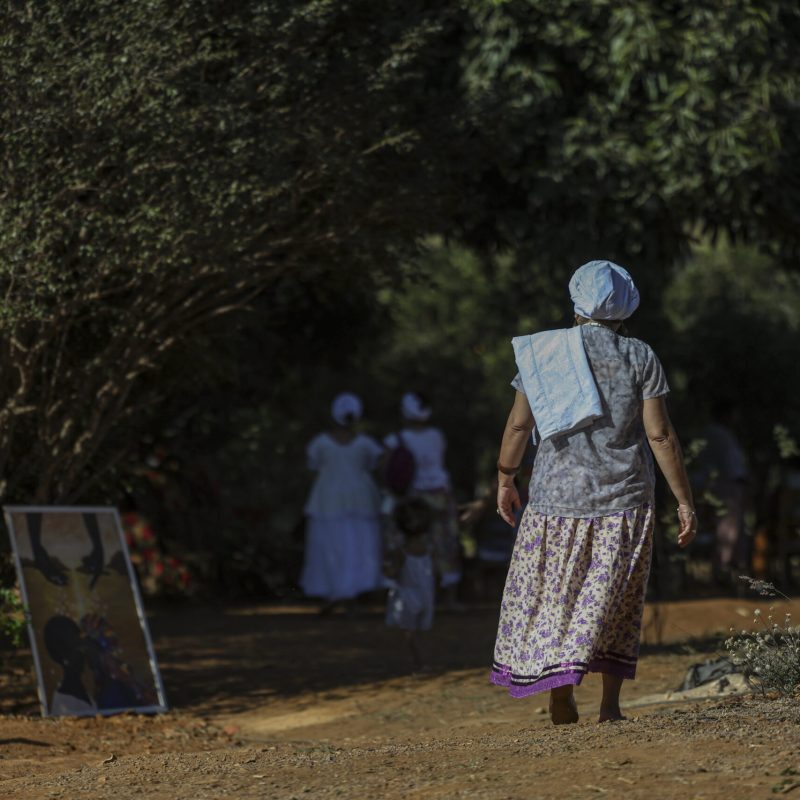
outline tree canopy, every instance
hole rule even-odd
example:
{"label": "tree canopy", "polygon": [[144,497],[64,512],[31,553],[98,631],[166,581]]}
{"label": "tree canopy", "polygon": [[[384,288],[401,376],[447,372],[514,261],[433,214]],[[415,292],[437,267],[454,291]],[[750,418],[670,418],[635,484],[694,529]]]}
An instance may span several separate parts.
{"label": "tree canopy", "polygon": [[497,227],[514,244],[530,243],[548,262],[577,264],[600,250],[620,259],[664,267],[686,252],[686,245],[699,226],[764,245],[791,262],[798,250],[798,138],[800,10],[794,2],[701,2],[637,0],[631,3],[525,0],[472,3],[475,30],[466,47],[464,80],[469,88],[471,118],[484,143],[484,168],[476,170],[475,195],[490,199]]}
{"label": "tree canopy", "polygon": [[[588,258],[610,257],[631,268],[644,293],[636,332],[654,341],[682,374],[676,393],[721,380],[719,368],[687,356],[691,341],[702,341],[722,364],[737,348],[714,334],[717,290],[760,327],[743,296],[796,268],[800,198],[798,105],[800,8],[788,0],[634,0],[630,3],[527,0],[297,0],[174,0],[127,4],[65,0],[56,4],[10,3],[3,13],[0,37],[0,193],[0,491],[7,500],[68,501],[109,496],[145,441],[173,435],[190,458],[202,450],[241,492],[256,493],[283,515],[305,489],[298,478],[287,491],[285,459],[300,470],[303,440],[321,425],[331,393],[347,387],[374,394],[371,409],[389,425],[400,389],[426,384],[445,413],[461,488],[470,491],[495,435],[508,378],[507,340],[523,328],[562,325],[567,307],[564,287],[570,271]],[[709,258],[685,267],[681,261],[721,233],[737,248],[722,270]],[[751,265],[734,292],[727,270],[739,257]],[[692,309],[694,285],[702,285],[706,312]],[[736,382],[756,375],[740,363]]]}
{"label": "tree canopy", "polygon": [[411,242],[438,211],[441,181],[434,173],[439,130],[458,98],[443,95],[428,78],[447,57],[448,15],[428,12],[426,3],[282,3],[154,2],[131,4],[72,0],[54,5],[18,4],[5,12],[0,50],[4,103],[0,112],[0,152],[4,166],[0,220],[0,289],[3,295],[2,373],[5,403],[0,420],[0,487],[5,495],[33,494],[40,500],[61,500],[81,494],[131,446],[132,424],[162,403],[174,384],[163,370],[150,382],[145,378],[166,363],[170,351],[183,349],[213,317],[243,307],[256,295],[270,292],[264,324],[290,334],[298,325],[285,314],[308,285],[337,297],[363,292],[393,277],[391,249]]}

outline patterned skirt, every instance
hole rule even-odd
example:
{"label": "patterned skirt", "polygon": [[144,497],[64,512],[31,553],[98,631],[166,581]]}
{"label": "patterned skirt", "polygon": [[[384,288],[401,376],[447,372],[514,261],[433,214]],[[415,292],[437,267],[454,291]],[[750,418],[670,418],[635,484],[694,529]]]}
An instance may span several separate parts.
{"label": "patterned skirt", "polygon": [[491,681],[507,688],[513,697],[522,697],[568,684],[579,684],[587,672],[603,672],[631,679],[635,677],[645,593],[651,560],[654,514],[652,507],[647,505],[597,518],[550,517],[527,509],[521,522],[508,573],[502,602]]}

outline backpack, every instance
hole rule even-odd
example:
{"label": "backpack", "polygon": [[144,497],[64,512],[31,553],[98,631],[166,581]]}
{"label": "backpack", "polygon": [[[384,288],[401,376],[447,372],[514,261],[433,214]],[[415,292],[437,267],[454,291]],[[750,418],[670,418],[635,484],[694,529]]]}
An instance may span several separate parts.
{"label": "backpack", "polygon": [[416,467],[414,456],[403,440],[402,435],[398,432],[398,445],[389,453],[384,470],[384,482],[386,486],[393,494],[402,495],[406,493],[412,483]]}

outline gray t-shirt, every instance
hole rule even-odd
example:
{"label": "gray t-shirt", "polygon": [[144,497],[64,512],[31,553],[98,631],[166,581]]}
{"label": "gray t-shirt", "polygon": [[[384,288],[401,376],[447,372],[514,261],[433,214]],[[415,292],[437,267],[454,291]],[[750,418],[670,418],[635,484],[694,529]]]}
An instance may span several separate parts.
{"label": "gray t-shirt", "polygon": [[[602,516],[653,502],[655,476],[652,456],[644,431],[642,416],[643,400],[667,394],[669,389],[663,368],[649,345],[637,339],[624,337],[603,326],[589,324],[581,327],[585,350],[603,405],[604,415],[586,428],[542,441],[538,446],[530,487],[530,505],[535,511],[552,516],[587,518]],[[518,374],[511,383],[519,391],[524,391]]]}

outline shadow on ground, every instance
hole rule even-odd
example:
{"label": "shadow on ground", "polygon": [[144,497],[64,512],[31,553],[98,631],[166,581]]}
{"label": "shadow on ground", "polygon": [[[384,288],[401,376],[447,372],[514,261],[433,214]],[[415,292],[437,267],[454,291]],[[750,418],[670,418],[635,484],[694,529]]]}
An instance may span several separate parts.
{"label": "shadow on ground", "polygon": [[[207,606],[174,604],[151,608],[150,626],[170,708],[202,714],[235,714],[266,705],[271,701],[306,694],[308,703],[348,696],[354,689],[410,675],[412,666],[400,632],[385,627],[380,607],[362,607],[360,615],[354,618],[338,614],[320,618],[311,606]],[[647,607],[642,655],[697,654],[696,662],[721,653],[724,633],[732,623],[740,626],[751,619],[755,601],[724,599],[713,601],[684,601]],[[432,675],[471,670],[489,671],[498,615],[496,604],[485,604],[459,614],[439,613],[427,644]],[[0,653],[6,664],[0,672],[0,713],[38,714],[39,710],[30,652]]]}

